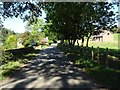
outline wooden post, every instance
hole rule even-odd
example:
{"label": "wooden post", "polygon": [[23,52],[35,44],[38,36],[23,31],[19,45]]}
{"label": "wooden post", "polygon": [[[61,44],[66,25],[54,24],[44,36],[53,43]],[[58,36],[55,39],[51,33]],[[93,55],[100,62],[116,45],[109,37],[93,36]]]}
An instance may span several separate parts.
{"label": "wooden post", "polygon": [[87,50],[86,52],[86,47],[84,47],[84,58],[86,61],[86,54]]}
{"label": "wooden post", "polygon": [[84,60],[85,58],[85,47],[81,48],[83,49],[83,55],[82,53]]}
{"label": "wooden post", "polygon": [[92,45],[92,53],[91,51],[92,55],[91,60],[94,60],[94,56],[93,47]]}
{"label": "wooden post", "polygon": [[106,66],[108,63],[108,48],[106,48]]}
{"label": "wooden post", "polygon": [[98,64],[100,64],[100,54],[99,45],[98,48]]}

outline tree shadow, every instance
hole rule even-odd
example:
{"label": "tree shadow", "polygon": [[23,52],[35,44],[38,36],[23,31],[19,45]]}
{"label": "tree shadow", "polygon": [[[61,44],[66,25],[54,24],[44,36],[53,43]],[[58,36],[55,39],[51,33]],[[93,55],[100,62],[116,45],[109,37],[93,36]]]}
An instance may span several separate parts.
{"label": "tree shadow", "polygon": [[[119,87],[119,84],[118,84],[120,81],[119,82],[120,76],[119,78],[120,74],[120,50],[114,49],[108,49],[108,62],[106,66],[106,49],[102,48],[99,48],[100,56],[100,60],[99,58],[100,64],[98,64],[98,48],[85,47],[81,47],[77,46],[72,47],[65,45],[61,46],[61,45],[59,46],[58,44],[58,46],[65,54],[68,58],[68,60],[72,61],[73,63],[77,64],[78,67],[82,68],[86,68],[87,70],[87,71],[92,78],[97,82],[101,83],[102,85],[106,85],[108,87]],[[92,61],[92,50],[94,53],[94,58]],[[99,68],[100,67],[102,68]],[[115,83],[112,83],[113,82]]]}
{"label": "tree shadow", "polygon": [[98,85],[91,80],[82,70],[73,64],[70,64],[66,57],[64,57],[62,52],[61,52],[56,48],[46,48],[48,49],[41,50],[39,54],[36,59],[33,59],[32,62],[29,63],[25,66],[21,68],[15,72],[10,76],[10,80],[9,80],[1,85],[0,86],[2,86],[2,88],[14,88],[12,89],[19,88],[42,88],[46,89],[51,88],[59,88],[57,89],[66,88],[87,88],[91,89],[101,87],[101,85]]}
{"label": "tree shadow", "polygon": [[[92,59],[92,52],[93,50],[94,54],[93,58],[94,62],[98,62],[98,48],[84,47],[77,46],[71,47],[67,45],[65,45],[61,47],[61,45],[58,45],[58,46],[65,54],[68,58],[70,60],[74,62],[74,63],[78,60],[82,59],[91,61]],[[120,70],[120,50],[118,49],[108,49],[108,64],[107,66],[113,69],[117,69]],[[105,67],[106,63],[106,49],[104,48],[99,48],[99,53],[100,57],[99,55],[100,61],[100,65],[104,65]]]}

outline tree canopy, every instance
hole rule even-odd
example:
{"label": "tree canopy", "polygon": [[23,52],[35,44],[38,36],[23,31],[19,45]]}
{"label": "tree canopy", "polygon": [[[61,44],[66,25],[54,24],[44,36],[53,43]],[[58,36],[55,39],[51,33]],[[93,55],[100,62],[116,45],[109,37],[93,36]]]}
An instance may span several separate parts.
{"label": "tree canopy", "polygon": [[114,7],[113,6],[111,3],[103,2],[97,2],[93,3],[83,2],[74,2],[70,3],[72,2],[68,3],[47,3],[44,10],[46,11],[47,17],[47,21],[51,20],[52,24],[51,29],[49,29],[53,32],[58,33],[62,36],[62,38],[68,41],[68,43],[74,45],[76,40],[84,38],[85,36],[89,38],[91,36],[93,31],[98,28],[111,28],[115,23],[115,15],[113,11],[110,11],[110,9]]}
{"label": "tree canopy", "polygon": [[89,41],[89,39],[95,29],[104,28],[111,28],[114,26],[115,22],[115,13],[112,11],[110,10],[113,8],[113,4],[112,3],[104,2],[61,2],[63,3],[55,2],[43,2],[45,3],[35,1],[33,2],[3,2],[0,7],[1,7],[2,11],[0,14],[5,18],[10,17],[14,17],[12,16],[18,17],[18,16],[22,18],[23,20],[27,20],[32,24],[33,22],[37,23],[40,22],[36,20],[39,20],[35,17],[38,17],[42,15],[41,9],[42,7],[44,11],[45,9],[46,14],[47,18],[46,16],[47,23],[49,22],[53,23],[47,27],[49,27],[48,32],[51,32],[56,34],[62,40],[67,40],[69,44],[74,45],[76,40],[79,39],[85,40],[84,39],[84,37],[88,37],[88,40],[86,41]]}

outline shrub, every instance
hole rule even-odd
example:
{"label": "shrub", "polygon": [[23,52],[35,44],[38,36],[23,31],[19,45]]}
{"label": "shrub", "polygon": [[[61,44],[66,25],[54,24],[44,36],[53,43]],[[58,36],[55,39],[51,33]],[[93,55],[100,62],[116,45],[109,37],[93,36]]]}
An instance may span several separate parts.
{"label": "shrub", "polygon": [[97,62],[89,60],[85,60],[81,58],[81,59],[75,61],[76,64],[83,68],[94,67],[98,65]]}
{"label": "shrub", "polygon": [[0,57],[0,62],[1,60],[2,64],[8,63],[8,61],[14,60],[14,58],[13,54],[9,52],[4,52],[3,50],[1,58]]}
{"label": "shrub", "polygon": [[1,66],[2,70],[0,73],[2,76],[7,76],[11,74],[9,73],[11,73],[17,69],[19,66],[20,68],[20,64],[17,60],[16,62],[10,61],[12,62],[8,62],[8,63]]}
{"label": "shrub", "polygon": [[17,47],[17,39],[15,35],[11,35],[6,39],[4,47],[6,49],[12,49]]}

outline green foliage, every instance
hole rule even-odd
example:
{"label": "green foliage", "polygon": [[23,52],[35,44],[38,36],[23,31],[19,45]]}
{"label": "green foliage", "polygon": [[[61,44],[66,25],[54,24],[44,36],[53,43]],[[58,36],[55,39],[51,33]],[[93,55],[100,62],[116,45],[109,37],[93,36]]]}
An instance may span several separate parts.
{"label": "green foliage", "polygon": [[26,31],[25,33],[20,34],[18,38],[21,38],[22,40],[22,44],[26,47],[31,46],[31,40],[34,40],[35,45],[40,45],[41,36],[39,32],[37,33],[32,35],[31,32]]}
{"label": "green foliage", "polygon": [[18,39],[21,38],[22,39],[21,43],[25,46],[29,46],[30,45],[30,41],[32,37],[31,36],[30,32],[26,31],[26,32],[19,34]]}
{"label": "green foliage", "polygon": [[53,42],[52,40],[48,40],[47,45],[51,45]]}
{"label": "green foliage", "polygon": [[46,23],[45,22],[44,28],[43,26],[42,33],[43,37],[47,37],[46,36],[50,39],[48,40],[52,40],[53,42],[53,40],[57,41],[59,37],[59,35],[57,33],[53,32],[49,29],[52,29],[50,27],[52,24],[50,21]]}
{"label": "green foliage", "polygon": [[2,63],[3,64],[8,63],[10,61],[14,60],[14,57],[12,53],[6,52],[2,52],[2,56],[1,56],[0,60]]}
{"label": "green foliage", "polygon": [[113,34],[114,40],[114,41],[118,41],[119,42],[120,33],[115,33]]}
{"label": "green foliage", "polygon": [[8,37],[5,42],[4,48],[7,49],[12,49],[17,47],[17,39],[15,35],[12,35],[8,36]]}
{"label": "green foliage", "polygon": [[21,64],[17,61],[16,62],[12,61],[8,62],[8,63],[1,66],[0,67],[2,70],[0,72],[0,80],[2,80],[7,76],[8,76],[14,71],[18,69],[18,66],[19,68]]}
{"label": "green foliage", "polygon": [[[18,69],[20,67],[22,67],[20,66],[29,62],[27,61],[34,59],[32,58],[36,57],[36,54],[37,56],[40,50],[36,50],[32,47],[26,47],[28,48],[23,48],[14,50],[10,50],[8,51],[14,54],[12,55],[14,55],[16,59],[15,60],[10,57],[8,57],[8,55],[5,57],[10,58],[10,60],[6,59],[8,61],[6,63],[2,63],[2,65],[0,67],[0,80],[3,80],[10,75],[11,75],[11,73]],[[15,61],[12,61],[13,60]]]}
{"label": "green foliage", "polygon": [[110,30],[114,33],[119,33],[120,32],[118,27],[114,27],[114,28]]}
{"label": "green foliage", "polygon": [[[85,73],[86,71],[91,77],[92,78],[98,83],[101,83],[99,84],[109,87],[113,87],[111,88],[119,87],[120,79],[119,81],[120,77],[119,78],[120,74],[120,59],[119,61],[120,54],[119,56],[120,50],[114,49],[109,49],[108,52],[108,65],[105,65],[106,56],[105,58],[106,53],[104,48],[100,48],[100,64],[98,64],[97,59],[97,48],[93,48],[94,54],[94,60],[91,60],[91,49],[90,47],[86,48],[77,46],[71,47],[67,45],[63,44],[62,46],[62,44],[58,44],[58,48],[63,51],[66,56],[67,56],[68,60],[70,60],[74,62],[78,67],[83,68],[85,69]],[[115,56],[114,57],[114,58],[111,57]],[[114,81],[114,85],[113,83]]]}
{"label": "green foliage", "polygon": [[[98,61],[98,50],[97,48],[93,48],[93,49],[90,47],[86,48],[84,47],[74,46],[76,47],[71,47],[67,45],[62,45],[58,44],[58,48],[62,50],[64,53],[67,58],[68,56],[68,60],[70,60],[77,64],[81,64],[78,66],[84,67],[88,67],[86,66],[90,67],[94,66],[93,67],[97,65]],[[115,69],[120,69],[120,59],[119,61],[120,54],[119,56],[120,50],[114,49],[108,49],[108,67]],[[106,64],[106,48],[101,48],[99,49],[100,51],[100,65],[101,65],[105,66]],[[92,49],[94,53],[93,61],[92,58]]]}
{"label": "green foliage", "polygon": [[[76,40],[76,39],[80,39],[86,37],[84,36],[88,37],[88,40],[94,30],[102,27],[105,28],[112,28],[115,22],[115,15],[113,11],[111,11],[111,10],[115,4],[110,3],[106,2],[94,2],[90,3],[86,2],[74,2],[70,3],[66,2],[62,3],[48,3],[44,4],[39,2],[34,3],[30,1],[29,3],[27,2],[16,2],[18,3],[10,2],[6,2],[2,3],[3,5],[3,7],[1,7],[3,11],[3,13],[1,13],[1,16],[6,17],[13,17],[13,16],[17,17],[20,15],[21,18],[23,18],[23,20],[27,20],[31,23],[30,24],[34,23],[34,26],[32,27],[34,30],[33,32],[34,34],[39,27],[40,23],[37,17],[39,17],[40,16],[42,12],[40,11],[43,9],[44,9],[47,15],[46,19],[48,22],[51,21],[50,23],[52,23],[53,24],[49,25],[49,31],[53,33],[53,32],[56,33],[57,39],[59,36],[59,39],[63,40],[67,40],[69,44],[70,44],[74,45]],[[9,12],[5,12],[8,10],[9,8]],[[26,13],[26,11],[29,11],[29,13]],[[39,23],[37,24],[38,21]],[[42,6],[42,9],[41,8]]]}
{"label": "green foliage", "polygon": [[97,81],[95,82],[99,82],[101,84],[111,88],[119,88],[120,79],[119,81],[120,77],[119,78],[120,73],[120,70],[110,69],[112,68],[100,66],[97,66],[93,68],[87,68],[86,70],[91,77],[95,80]]}
{"label": "green foliage", "polygon": [[[47,15],[47,19],[48,23],[50,20],[52,24],[50,25],[49,26],[51,32],[58,33],[56,34],[60,36],[60,39],[67,40],[69,44],[70,44],[74,45],[76,40],[77,39],[81,39],[85,37],[85,36],[88,37],[88,41],[92,33],[95,29],[98,29],[102,27],[105,28],[111,28],[115,20],[113,17],[116,15],[111,11],[109,10],[112,8],[112,4],[111,3],[103,2],[97,3],[99,2],[93,3],[82,2],[80,3],[47,3],[45,7],[45,10]],[[69,8],[72,7],[71,9]],[[111,26],[108,26],[109,25]]]}
{"label": "green foliage", "polygon": [[29,30],[31,34],[31,37],[34,39],[35,43],[39,44],[42,36],[40,32],[43,28],[44,24],[43,20],[41,19],[35,18],[38,20],[36,22],[32,22],[32,24],[29,20],[27,27],[31,28]]}
{"label": "green foliage", "polygon": [[5,28],[1,27],[0,28],[0,43],[1,41],[4,45],[6,38],[7,40],[7,37],[11,35],[15,35],[16,33],[15,32]]}
{"label": "green foliage", "polygon": [[[31,22],[35,22],[36,21],[36,17],[37,17],[41,16],[41,12],[42,14],[41,9],[42,3],[40,2],[33,3],[33,1],[28,1],[30,2],[5,2],[1,3],[1,7],[2,5],[1,9],[3,10],[3,13],[0,13],[0,16],[3,16],[3,18],[13,17],[13,16],[17,18],[19,16],[25,21],[26,20],[30,20]],[[25,13],[28,12],[29,11],[29,13]]]}
{"label": "green foliage", "polygon": [[96,62],[89,60],[79,59],[81,60],[76,60],[75,63],[76,64],[80,67],[83,68],[90,68],[94,67],[98,65],[97,62]]}

